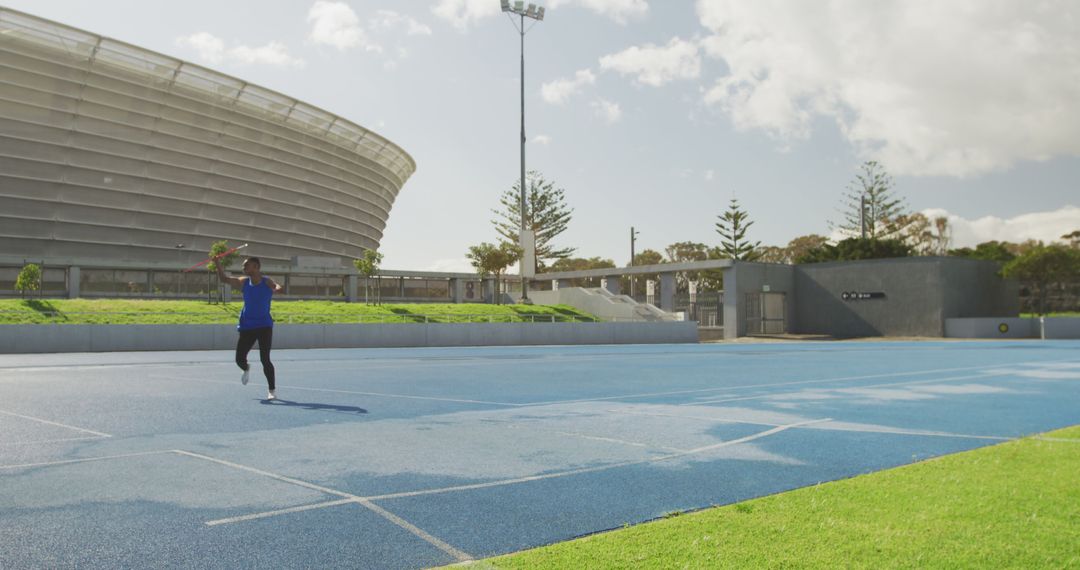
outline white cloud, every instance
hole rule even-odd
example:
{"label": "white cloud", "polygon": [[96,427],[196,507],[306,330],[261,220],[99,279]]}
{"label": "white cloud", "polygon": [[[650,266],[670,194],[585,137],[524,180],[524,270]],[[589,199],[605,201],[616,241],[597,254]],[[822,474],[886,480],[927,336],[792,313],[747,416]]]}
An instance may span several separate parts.
{"label": "white cloud", "polygon": [[533,138],[533,142],[539,144],[546,146],[550,144],[552,140],[551,136],[545,135],[538,135]]}
{"label": "white cloud", "polygon": [[622,113],[621,109],[618,103],[599,98],[590,104],[596,114],[610,124],[617,122],[621,119]]}
{"label": "white cloud", "polygon": [[815,116],[833,120],[862,157],[880,159],[894,174],[970,176],[1005,169],[1017,162],[1080,155],[1080,80],[1080,18],[1067,16],[1074,13],[1070,0],[1049,0],[1039,3],[972,0],[883,0],[875,2],[824,0],[820,2],[697,0],[697,10],[702,24],[713,33],[702,42],[708,54],[725,62],[729,70],[706,94],[704,100],[729,114],[738,129],[762,129],[785,141],[808,137]]}
{"label": "white cloud", "polygon": [[626,23],[629,18],[642,18],[648,13],[648,2],[644,0],[550,0],[547,4],[549,8],[554,9],[564,5],[578,4],[596,13],[609,18],[621,24]]}
{"label": "white cloud", "polygon": [[704,174],[704,178],[706,181],[710,181],[714,180],[715,174],[714,170],[710,169],[707,169]]}
{"label": "white cloud", "polygon": [[410,16],[401,14],[397,12],[389,10],[378,10],[369,23],[370,28],[374,30],[385,30],[394,31],[403,28],[407,35],[432,35],[432,31],[430,27],[416,20]]}
{"label": "white cloud", "polygon": [[237,45],[231,48],[225,48],[225,41],[206,32],[199,32],[188,36],[183,36],[176,39],[176,44],[180,46],[195,49],[198,54],[198,58],[212,64],[219,64],[226,61],[243,64],[261,64],[291,67],[302,67],[306,64],[303,59],[294,57],[288,53],[288,49],[284,44],[274,41],[260,47],[252,47],[245,45]]}
{"label": "white cloud", "polygon": [[229,52],[230,57],[239,62],[249,64],[253,63],[293,67],[303,67],[305,64],[304,60],[289,55],[286,46],[279,42],[271,42],[263,46],[254,48],[242,45],[232,48]]}
{"label": "white cloud", "polygon": [[220,63],[224,59],[225,51],[225,42],[218,38],[207,32],[199,32],[186,36],[178,37],[175,42],[177,46],[192,48],[197,52],[199,59],[214,64]]}
{"label": "white cloud", "polygon": [[994,216],[987,216],[972,220],[966,219],[942,209],[926,209],[921,212],[931,219],[942,216],[948,217],[952,236],[951,247],[973,247],[977,244],[992,240],[1018,243],[1031,239],[1047,242],[1062,241],[1061,236],[1080,229],[1080,207],[1069,205],[1053,211],[1028,213],[1005,219]]}
{"label": "white cloud", "polygon": [[439,0],[431,11],[437,16],[449,22],[457,29],[464,31],[474,22],[485,17],[497,15],[501,12],[499,4],[496,0]]}
{"label": "white cloud", "polygon": [[541,94],[543,99],[547,102],[553,104],[561,104],[565,102],[573,95],[580,91],[583,86],[587,85],[591,85],[595,83],[595,75],[588,69],[584,69],[576,72],[572,79],[557,79],[551,82],[544,83],[541,88]]}
{"label": "white cloud", "polygon": [[332,46],[341,51],[356,47],[360,47],[368,51],[382,52],[382,48],[377,44],[371,42],[361,25],[359,17],[345,2],[334,2],[323,0],[318,0],[313,4],[308,13],[307,21],[311,24],[309,39],[316,44],[324,44]]}
{"label": "white cloud", "polygon": [[625,75],[635,75],[638,82],[653,86],[659,86],[677,79],[692,79],[700,77],[701,59],[698,46],[694,43],[675,37],[665,46],[659,46],[649,43],[640,47],[634,46],[617,53],[600,57],[600,66],[604,69],[613,70]]}

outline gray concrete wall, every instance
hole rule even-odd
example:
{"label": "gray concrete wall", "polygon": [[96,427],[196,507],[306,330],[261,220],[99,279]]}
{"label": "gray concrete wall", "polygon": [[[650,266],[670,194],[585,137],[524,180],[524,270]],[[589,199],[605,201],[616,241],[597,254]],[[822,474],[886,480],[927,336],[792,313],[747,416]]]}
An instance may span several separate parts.
{"label": "gray concrete wall", "polygon": [[[839,337],[872,336],[944,336],[946,319],[957,317],[1016,317],[1018,308],[1016,283],[998,278],[996,263],[955,258],[920,257],[796,265],[795,277],[797,296],[795,326],[791,332],[828,334]],[[884,292],[884,299],[842,300],[842,292]]]}
{"label": "gray concrete wall", "polygon": [[[275,349],[302,348],[427,347],[450,346],[697,343],[698,339],[696,322],[637,322],[633,323],[520,323],[400,324],[276,325],[273,344]],[[0,353],[36,353],[231,349],[235,346],[237,333],[234,325],[0,325]]]}
{"label": "gray concrete wall", "polygon": [[1072,317],[1049,317],[1041,319],[1035,318],[951,318],[946,320],[946,337],[953,338],[1034,338],[1057,339],[1080,339],[1080,318]]}
{"label": "gray concrete wall", "polygon": [[950,338],[1013,339],[1038,338],[1040,332],[1038,319],[1012,317],[1014,318],[952,318],[946,319],[945,328],[945,337]]}
{"label": "gray concrete wall", "polygon": [[798,316],[795,310],[797,297],[794,273],[795,267],[790,265],[757,263],[736,261],[732,267],[724,272],[724,337],[729,340],[746,335],[746,323],[745,306],[747,293],[762,292],[767,285],[770,292],[781,292],[787,295],[786,316],[788,331],[792,332]]}
{"label": "gray concrete wall", "polygon": [[1044,319],[1043,330],[1044,328],[1044,338],[1049,339],[1080,339],[1080,318],[1070,317],[1049,317]]}
{"label": "gray concrete wall", "polygon": [[991,262],[954,258],[937,258],[942,272],[943,292],[943,314],[945,318],[992,317],[1017,317],[1020,308],[1018,280],[1004,279],[998,275],[999,268],[998,264]]}

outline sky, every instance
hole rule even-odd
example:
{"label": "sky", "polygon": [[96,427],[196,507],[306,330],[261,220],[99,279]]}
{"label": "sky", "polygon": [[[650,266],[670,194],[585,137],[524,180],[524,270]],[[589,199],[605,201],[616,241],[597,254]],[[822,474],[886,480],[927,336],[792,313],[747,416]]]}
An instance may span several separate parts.
{"label": "sky", "polygon": [[[840,222],[844,192],[865,160],[881,162],[909,210],[950,218],[955,248],[990,240],[1053,240],[1080,227],[1080,3],[1070,0],[757,0],[547,0],[545,21],[525,24],[526,163],[564,191],[573,219],[553,245],[577,248],[577,257],[601,257],[626,266],[630,255],[630,227],[637,229],[636,252],[688,241],[719,245],[715,224],[733,197],[750,216],[750,240],[781,246],[799,235],[830,234],[829,221]],[[4,0],[6,6],[212,68],[315,105],[389,138],[415,158],[418,167],[393,206],[379,249],[386,269],[473,272],[465,256],[470,246],[499,240],[492,221],[499,196],[520,177],[520,35],[496,0]]]}

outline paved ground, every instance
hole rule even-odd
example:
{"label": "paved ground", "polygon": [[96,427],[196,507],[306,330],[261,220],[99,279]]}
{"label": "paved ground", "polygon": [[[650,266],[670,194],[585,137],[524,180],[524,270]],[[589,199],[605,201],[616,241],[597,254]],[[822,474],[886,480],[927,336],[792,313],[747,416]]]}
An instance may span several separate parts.
{"label": "paved ground", "polygon": [[0,356],[0,568],[63,567],[334,568],[418,568],[512,551],[654,518],[668,512],[722,504],[916,461],[1080,423],[1080,341],[796,343],[446,349],[312,350],[275,352],[281,401],[267,402],[258,363],[250,386],[242,387],[229,352],[143,353]]}

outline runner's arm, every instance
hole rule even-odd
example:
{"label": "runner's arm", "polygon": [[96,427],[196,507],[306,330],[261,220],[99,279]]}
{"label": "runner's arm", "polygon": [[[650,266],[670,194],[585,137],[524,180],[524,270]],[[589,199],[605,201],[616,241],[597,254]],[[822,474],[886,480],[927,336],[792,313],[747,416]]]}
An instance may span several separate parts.
{"label": "runner's arm", "polygon": [[243,287],[244,278],[230,277],[226,275],[222,266],[220,263],[214,263],[220,281],[239,288]]}
{"label": "runner's arm", "polygon": [[268,277],[264,277],[267,281],[268,286],[270,287],[272,291],[276,293],[284,291],[284,287],[278,284],[272,279]]}

